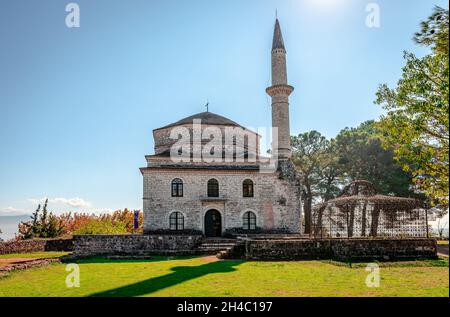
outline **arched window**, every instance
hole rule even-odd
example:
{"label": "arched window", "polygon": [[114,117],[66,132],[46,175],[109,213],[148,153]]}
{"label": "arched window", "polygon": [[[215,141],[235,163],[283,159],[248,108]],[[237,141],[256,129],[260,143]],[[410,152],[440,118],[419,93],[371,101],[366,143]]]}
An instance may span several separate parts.
{"label": "arched window", "polygon": [[254,197],[254,194],[253,181],[249,179],[245,179],[243,183],[243,197]]}
{"label": "arched window", "polygon": [[172,191],[172,197],[183,197],[183,181],[180,179],[177,178],[173,180],[171,186],[172,188],[171,193]]}
{"label": "arched window", "polygon": [[219,182],[215,179],[210,179],[207,184],[207,191],[208,197],[219,197]]}
{"label": "arched window", "polygon": [[180,212],[172,212],[169,217],[170,226],[170,230],[172,230],[177,231],[184,230],[184,217],[182,213]]}
{"label": "arched window", "polygon": [[255,213],[251,212],[252,211],[248,211],[244,213],[243,218],[243,229],[246,230],[255,230],[256,228],[256,217]]}

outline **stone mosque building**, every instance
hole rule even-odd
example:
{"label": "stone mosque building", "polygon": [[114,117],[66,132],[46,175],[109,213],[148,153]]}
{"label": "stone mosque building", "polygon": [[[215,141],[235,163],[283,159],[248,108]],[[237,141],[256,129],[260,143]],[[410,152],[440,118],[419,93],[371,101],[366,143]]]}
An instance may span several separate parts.
{"label": "stone mosque building", "polygon": [[[275,129],[272,135],[272,153],[270,158],[260,156],[260,135],[223,116],[209,112],[200,113],[154,130],[155,154],[146,156],[147,167],[141,168],[143,180],[144,233],[198,233],[210,237],[219,237],[227,234],[260,233],[301,233],[301,190],[299,178],[290,159],[289,96],[294,89],[287,81],[286,52],[278,18],[275,23],[272,51],[272,86],[266,89],[272,100],[272,125]],[[201,153],[207,153],[215,158],[206,160]],[[269,168],[271,162],[274,166],[273,170]],[[231,131],[233,138],[227,138]],[[221,133],[218,138],[215,133]]]}

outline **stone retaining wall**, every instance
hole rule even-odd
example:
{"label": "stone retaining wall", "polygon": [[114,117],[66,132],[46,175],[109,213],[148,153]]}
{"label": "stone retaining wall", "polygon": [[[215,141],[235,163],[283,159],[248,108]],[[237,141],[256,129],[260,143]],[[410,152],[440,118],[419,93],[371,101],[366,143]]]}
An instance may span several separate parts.
{"label": "stone retaining wall", "polygon": [[4,242],[0,242],[0,254],[23,253],[35,252],[48,251],[72,251],[72,239],[35,239],[31,240],[24,240]]}
{"label": "stone retaining wall", "polygon": [[6,273],[16,270],[22,270],[31,268],[38,267],[46,266],[52,263],[60,263],[62,259],[56,258],[48,258],[46,259],[34,259],[29,261],[18,263],[16,263],[0,267],[0,276]]}
{"label": "stone retaining wall", "polygon": [[140,255],[153,254],[157,251],[174,253],[185,251],[192,250],[201,243],[202,235],[75,235],[73,238],[73,255],[78,256],[103,255]]}
{"label": "stone retaining wall", "polygon": [[250,260],[289,260],[312,259],[328,259],[333,258],[342,260],[399,259],[433,258],[437,256],[436,239],[400,239],[392,240],[370,239],[334,239],[332,240],[249,240],[245,241],[245,251],[244,258]]}

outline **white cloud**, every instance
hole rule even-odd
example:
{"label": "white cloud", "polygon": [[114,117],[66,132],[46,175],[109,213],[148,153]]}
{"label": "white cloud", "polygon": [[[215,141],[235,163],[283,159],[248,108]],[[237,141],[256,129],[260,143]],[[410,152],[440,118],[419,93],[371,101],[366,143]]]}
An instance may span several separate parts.
{"label": "white cloud", "polygon": [[[103,208],[95,206],[92,206],[91,202],[90,202],[78,197],[70,198],[58,197],[56,198],[48,198],[49,202],[49,210],[56,214],[60,214],[66,212],[79,212],[91,214],[96,214],[111,213],[120,208]],[[26,200],[33,205],[30,209],[31,211],[35,210],[38,204],[43,204],[47,198],[43,197],[44,198],[30,198]]]}
{"label": "white cloud", "polygon": [[[90,202],[88,202],[83,199],[78,197],[72,198],[64,198],[58,197],[60,198],[49,198],[49,203],[53,203],[57,204],[64,205],[71,207],[80,208],[87,208],[91,206]],[[42,198],[38,199],[34,198],[31,198],[27,200],[35,205],[44,203],[46,198]]]}
{"label": "white cloud", "polygon": [[1,207],[0,212],[2,215],[9,216],[23,215],[28,213],[23,209],[13,207],[9,206],[11,207],[2,208]]}
{"label": "white cloud", "polygon": [[90,203],[81,198],[75,197],[77,198],[72,198],[68,199],[64,198],[60,198],[50,199],[49,201],[51,202],[60,203],[74,207],[81,208],[85,208],[90,207]]}
{"label": "white cloud", "polygon": [[44,202],[46,198],[37,199],[35,198],[29,198],[31,199],[27,199],[27,201],[34,205],[36,205],[44,203]]}

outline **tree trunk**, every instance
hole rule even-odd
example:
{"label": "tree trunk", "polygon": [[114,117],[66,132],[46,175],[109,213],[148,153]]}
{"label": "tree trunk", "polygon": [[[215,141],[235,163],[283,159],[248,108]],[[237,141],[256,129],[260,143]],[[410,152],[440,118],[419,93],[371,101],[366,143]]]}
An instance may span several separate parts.
{"label": "tree trunk", "polygon": [[310,194],[308,193],[304,201],[304,212],[305,218],[304,216],[305,222],[305,234],[310,234],[311,232],[311,216],[312,202],[312,198]]}

